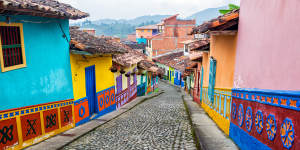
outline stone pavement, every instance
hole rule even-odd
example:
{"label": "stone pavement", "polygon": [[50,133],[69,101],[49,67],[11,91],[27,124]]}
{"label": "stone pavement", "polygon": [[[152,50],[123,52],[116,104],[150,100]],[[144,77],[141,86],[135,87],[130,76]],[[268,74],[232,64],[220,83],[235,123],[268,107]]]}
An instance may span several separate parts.
{"label": "stone pavement", "polygon": [[60,149],[65,146],[71,142],[84,135],[95,129],[101,125],[102,125],[119,116],[128,111],[140,103],[141,103],[146,100],[149,99],[153,98],[163,93],[160,89],[159,92],[150,94],[150,95],[139,97],[134,100],[131,102],[125,105],[120,109],[100,117],[99,119],[96,119],[77,127],[73,128],[46,140],[35,145],[31,146],[25,149],[32,150],[51,150]]}
{"label": "stone pavement", "polygon": [[213,120],[210,119],[210,118],[205,112],[197,103],[192,100],[192,97],[187,94],[183,91],[182,90],[184,100],[186,104],[189,111],[190,117],[192,121],[193,127],[199,143],[201,149],[204,150],[237,150],[239,149],[232,140],[219,129]]}
{"label": "stone pavement", "polygon": [[192,134],[191,126],[182,99],[181,92],[176,90],[174,87],[165,83],[161,82],[159,88],[164,90],[164,93],[155,98],[150,99],[140,104],[116,118],[100,126],[93,131],[81,137],[62,149],[68,150],[73,149],[110,149],[114,150],[135,149],[184,149],[191,150],[196,148]]}

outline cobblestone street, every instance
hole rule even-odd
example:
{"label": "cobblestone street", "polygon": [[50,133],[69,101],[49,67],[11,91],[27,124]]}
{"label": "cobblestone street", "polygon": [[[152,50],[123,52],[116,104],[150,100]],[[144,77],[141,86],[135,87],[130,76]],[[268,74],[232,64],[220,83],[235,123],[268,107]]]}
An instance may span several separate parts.
{"label": "cobblestone street", "polygon": [[132,109],[113,120],[99,127],[95,130],[82,137],[65,147],[66,150],[75,149],[113,149],[111,150],[124,149],[186,149],[188,150],[196,148],[192,134],[191,128],[180,93],[173,87],[161,82],[159,86],[160,89],[164,90],[164,93],[157,97],[148,100],[138,105]]}

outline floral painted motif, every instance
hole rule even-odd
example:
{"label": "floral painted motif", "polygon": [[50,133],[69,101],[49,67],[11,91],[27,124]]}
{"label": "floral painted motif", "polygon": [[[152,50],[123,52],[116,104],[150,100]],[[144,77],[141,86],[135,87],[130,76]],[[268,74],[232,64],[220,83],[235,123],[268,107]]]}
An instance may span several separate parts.
{"label": "floral painted motif", "polygon": [[255,122],[256,130],[260,135],[263,129],[263,115],[261,111],[259,109],[256,114]]}
{"label": "floral painted motif", "polygon": [[294,138],[295,134],[294,127],[292,121],[288,118],[286,118],[283,122],[281,126],[281,140],[283,144],[283,145],[285,148],[289,149],[291,148],[294,141]]}
{"label": "floral painted motif", "polygon": [[237,112],[236,108],[236,104],[234,102],[232,105],[232,118],[235,119],[236,119],[236,110]]}
{"label": "floral painted motif", "polygon": [[271,114],[267,117],[266,124],[266,129],[268,137],[269,140],[273,141],[275,137],[277,128],[275,116]]}
{"label": "floral painted motif", "polygon": [[238,116],[238,123],[240,127],[242,127],[244,118],[244,114],[243,105],[241,104],[239,105]]}
{"label": "floral painted motif", "polygon": [[252,111],[251,107],[248,107],[246,111],[245,118],[245,125],[248,132],[250,132],[252,127],[253,119],[252,115]]}

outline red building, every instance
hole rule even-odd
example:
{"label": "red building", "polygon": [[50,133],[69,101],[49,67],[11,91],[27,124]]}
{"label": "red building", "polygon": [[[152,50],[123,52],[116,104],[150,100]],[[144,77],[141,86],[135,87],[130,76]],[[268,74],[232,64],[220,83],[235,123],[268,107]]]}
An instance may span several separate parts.
{"label": "red building", "polygon": [[177,19],[178,14],[175,15],[164,19],[163,18],[162,23],[158,24],[159,34],[153,36],[149,38],[148,37],[147,46],[147,51],[150,57],[157,57],[169,52],[171,52],[177,50],[183,50],[184,46],[183,41],[189,40],[193,39],[193,36],[187,34],[191,32],[193,27],[195,27],[196,21],[194,20],[183,20]]}

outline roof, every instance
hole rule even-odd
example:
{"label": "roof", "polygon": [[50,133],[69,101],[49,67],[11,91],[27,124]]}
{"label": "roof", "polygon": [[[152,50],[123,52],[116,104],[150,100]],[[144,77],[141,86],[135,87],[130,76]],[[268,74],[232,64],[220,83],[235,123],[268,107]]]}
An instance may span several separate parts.
{"label": "roof", "polygon": [[206,22],[196,27],[192,30],[191,34],[195,34],[204,33],[208,31],[221,30],[227,30],[237,25],[238,25],[239,15],[239,9],[235,10],[233,10],[230,12],[226,14],[220,16],[216,18]]}
{"label": "roof", "polygon": [[191,53],[190,51],[189,58],[191,61],[197,60],[201,58],[202,58],[202,52],[192,51]]}
{"label": "roof", "polygon": [[153,58],[153,60],[160,63],[168,66],[168,65],[170,62],[171,61],[176,58],[180,57],[184,55],[184,52],[183,51],[179,52],[173,53],[159,57]]}
{"label": "roof", "polygon": [[26,15],[37,16],[54,18],[58,18],[79,19],[84,18],[90,15],[77,9],[76,9],[70,5],[58,2],[59,1],[51,0],[0,0],[0,6],[1,14],[15,14]]}
{"label": "roof", "polygon": [[192,39],[194,40],[188,40],[180,42],[180,43],[185,44],[189,44],[196,41],[197,40]]}
{"label": "roof", "polygon": [[147,60],[143,60],[138,63],[138,67],[139,67],[148,71],[160,74],[163,74],[164,71],[160,68],[152,61]]}
{"label": "roof", "polygon": [[138,29],[149,29],[153,30],[154,29],[158,29],[157,25],[148,25],[144,26],[135,28]]}
{"label": "roof", "polygon": [[70,48],[73,50],[86,52],[90,54],[96,54],[100,55],[105,54],[114,54],[125,53],[127,50],[121,45],[115,42],[111,42],[106,39],[100,38],[93,35],[80,30],[79,29],[78,27],[70,27],[71,44]]}
{"label": "roof", "polygon": [[194,41],[188,45],[191,51],[196,50],[208,50],[210,46],[210,42],[209,39],[204,39],[200,40]]}
{"label": "roof", "polygon": [[131,65],[136,64],[141,61],[147,59],[147,56],[142,53],[139,52],[123,44],[122,44],[125,49],[126,47],[127,53],[114,55],[113,58],[113,62],[117,63],[118,64],[126,67],[130,67]]}
{"label": "roof", "polygon": [[176,14],[174,15],[163,19],[162,21],[164,21],[174,18],[178,18],[176,17],[180,15],[178,14]]}
{"label": "roof", "polygon": [[173,53],[159,57],[152,59],[155,61],[165,65],[176,69],[182,71],[180,72],[184,72],[186,66],[190,63],[192,63],[189,58],[189,57],[186,56],[185,57],[183,52],[176,52],[178,53]]}
{"label": "roof", "polygon": [[135,43],[123,43],[126,45],[132,48],[133,49],[146,49],[146,44],[142,43],[141,44]]}

